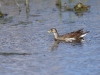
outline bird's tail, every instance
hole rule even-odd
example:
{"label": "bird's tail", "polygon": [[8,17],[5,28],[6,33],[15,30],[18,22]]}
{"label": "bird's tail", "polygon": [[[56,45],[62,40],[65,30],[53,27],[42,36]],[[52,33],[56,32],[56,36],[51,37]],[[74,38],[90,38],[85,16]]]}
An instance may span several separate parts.
{"label": "bird's tail", "polygon": [[83,33],[80,37],[80,38],[84,38],[82,37],[86,36],[87,33],[89,33],[89,31],[87,31]]}

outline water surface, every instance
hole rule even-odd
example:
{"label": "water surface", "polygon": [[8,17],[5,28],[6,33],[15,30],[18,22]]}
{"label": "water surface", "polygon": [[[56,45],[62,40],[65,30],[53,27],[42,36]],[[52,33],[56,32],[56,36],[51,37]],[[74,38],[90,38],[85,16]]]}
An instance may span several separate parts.
{"label": "water surface", "polygon": [[[90,8],[90,12],[84,12],[82,16],[78,16],[73,12],[65,11],[64,13],[63,9],[61,10],[56,6],[55,5],[56,0],[31,0],[29,1],[29,5],[30,11],[26,13],[26,9],[25,2],[24,0],[18,0],[18,2],[20,6],[21,12],[19,12],[19,9],[15,2],[11,0],[0,0],[1,5],[1,9],[3,13],[7,13],[8,15],[1,19],[0,20],[0,74],[3,75],[99,75],[100,73],[100,33],[100,25],[99,27],[100,21],[100,13],[99,9],[100,5],[100,1],[98,0],[81,0],[83,4],[92,6]],[[91,32],[85,37],[85,41],[81,43],[68,43],[62,42],[58,44],[55,41],[54,43],[53,34],[48,34],[47,31],[51,28],[55,28],[58,30],[59,34],[63,34],[69,32],[79,29],[84,28],[84,32],[85,31],[87,30]],[[72,7],[78,2],[80,2],[78,0],[70,1],[64,0],[62,2],[62,7],[66,1],[68,5]]]}

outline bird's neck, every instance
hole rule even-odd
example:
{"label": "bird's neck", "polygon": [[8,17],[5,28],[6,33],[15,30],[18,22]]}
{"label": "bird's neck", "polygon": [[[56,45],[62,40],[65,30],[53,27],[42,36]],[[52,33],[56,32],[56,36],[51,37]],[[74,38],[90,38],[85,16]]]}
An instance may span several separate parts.
{"label": "bird's neck", "polygon": [[54,32],[56,33],[52,33],[54,34],[54,38],[57,39],[59,35],[58,36],[58,32]]}

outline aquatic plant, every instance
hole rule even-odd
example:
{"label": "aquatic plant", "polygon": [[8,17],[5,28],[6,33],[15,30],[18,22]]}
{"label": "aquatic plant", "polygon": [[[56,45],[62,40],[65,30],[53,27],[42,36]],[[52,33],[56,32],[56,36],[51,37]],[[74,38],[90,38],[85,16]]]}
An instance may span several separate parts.
{"label": "aquatic plant", "polygon": [[1,10],[1,3],[0,5],[0,17],[3,17],[3,14]]}
{"label": "aquatic plant", "polygon": [[74,6],[74,11],[78,12],[82,12],[87,11],[90,7],[91,6],[84,5],[80,2],[78,3]]}
{"label": "aquatic plant", "polygon": [[56,0],[56,6],[60,7],[61,9],[62,7],[62,0]]}
{"label": "aquatic plant", "polygon": [[15,0],[17,7],[18,5],[19,11],[20,13],[21,11],[20,7],[17,1]]}

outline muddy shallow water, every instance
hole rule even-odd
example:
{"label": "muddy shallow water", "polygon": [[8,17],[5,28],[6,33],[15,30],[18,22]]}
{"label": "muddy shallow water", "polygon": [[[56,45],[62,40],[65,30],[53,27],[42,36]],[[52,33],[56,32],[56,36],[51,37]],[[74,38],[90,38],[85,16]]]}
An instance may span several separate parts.
{"label": "muddy shallow water", "polygon": [[[3,13],[7,13],[8,15],[1,19],[0,17],[0,75],[100,75],[100,24],[100,11],[99,9],[100,5],[100,1],[98,0],[80,0],[86,5],[90,5],[90,12],[84,12],[82,16],[77,16],[74,12],[70,12],[61,10],[57,7],[55,5],[56,0],[31,0],[29,1],[29,5],[30,11],[26,13],[26,9],[25,2],[24,0],[18,0],[18,2],[20,6],[21,11],[20,13],[18,7],[14,1],[10,0],[0,0],[1,5],[1,9]],[[69,32],[79,29],[84,28],[84,32],[85,31],[87,30],[91,32],[85,37],[85,41],[81,43],[68,43],[62,42],[58,44],[55,41],[54,43],[53,34],[48,34],[47,31],[51,28],[55,28],[58,30],[59,34],[63,34]],[[63,5],[65,1],[67,2],[69,6],[71,6],[75,5],[78,1],[79,0],[74,0],[74,2],[67,1],[68,0],[63,0],[61,5]]]}

